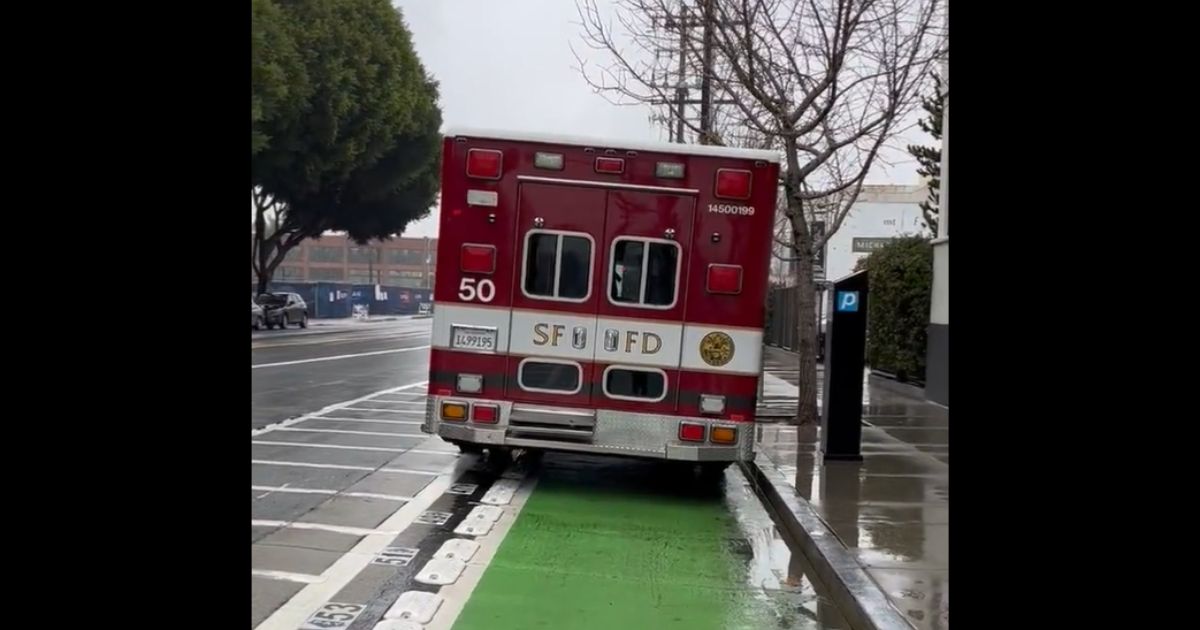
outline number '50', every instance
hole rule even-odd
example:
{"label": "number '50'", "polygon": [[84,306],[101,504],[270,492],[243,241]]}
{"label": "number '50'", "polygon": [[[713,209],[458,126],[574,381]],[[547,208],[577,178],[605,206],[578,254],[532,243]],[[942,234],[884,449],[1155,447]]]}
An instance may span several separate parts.
{"label": "number '50'", "polygon": [[460,284],[458,296],[462,301],[475,301],[476,297],[480,301],[485,303],[490,302],[495,298],[495,287],[493,282],[489,279],[462,278]]}

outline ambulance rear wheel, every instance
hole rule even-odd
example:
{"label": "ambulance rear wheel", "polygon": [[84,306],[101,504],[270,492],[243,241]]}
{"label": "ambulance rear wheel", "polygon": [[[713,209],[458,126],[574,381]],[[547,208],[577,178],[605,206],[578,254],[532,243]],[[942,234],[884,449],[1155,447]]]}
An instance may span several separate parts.
{"label": "ambulance rear wheel", "polygon": [[699,465],[699,476],[702,481],[708,483],[715,483],[723,479],[725,470],[730,466],[732,462],[707,462]]}
{"label": "ambulance rear wheel", "polygon": [[487,462],[490,467],[495,470],[500,471],[512,463],[513,456],[511,448],[499,447],[489,447]]}
{"label": "ambulance rear wheel", "polygon": [[483,447],[477,444],[455,441],[451,442],[459,448],[460,452],[464,454],[479,454],[483,452]]}

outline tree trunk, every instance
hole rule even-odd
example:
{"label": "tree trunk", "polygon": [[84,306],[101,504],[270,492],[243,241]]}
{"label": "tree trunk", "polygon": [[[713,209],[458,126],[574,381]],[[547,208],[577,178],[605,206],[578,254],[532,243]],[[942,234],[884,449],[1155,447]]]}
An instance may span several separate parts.
{"label": "tree trunk", "polygon": [[798,377],[798,404],[796,420],[799,425],[814,424],[820,419],[817,404],[817,390],[818,386],[816,369],[817,343],[815,286],[812,279],[811,266],[801,264],[797,272],[796,289],[799,293],[797,300],[798,352],[799,356]]}
{"label": "tree trunk", "polygon": [[266,274],[260,272],[257,277],[257,293],[261,295],[262,294],[268,292],[268,286],[270,281],[270,277]]}

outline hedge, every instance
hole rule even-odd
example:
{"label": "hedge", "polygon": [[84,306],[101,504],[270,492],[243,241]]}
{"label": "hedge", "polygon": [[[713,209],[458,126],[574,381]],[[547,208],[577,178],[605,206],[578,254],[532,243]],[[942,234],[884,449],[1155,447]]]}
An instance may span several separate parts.
{"label": "hedge", "polygon": [[869,277],[867,362],[874,369],[894,374],[899,381],[925,381],[927,329],[929,322],[933,262],[931,245],[924,237],[910,236],[897,239],[859,261],[855,270],[866,269]]}

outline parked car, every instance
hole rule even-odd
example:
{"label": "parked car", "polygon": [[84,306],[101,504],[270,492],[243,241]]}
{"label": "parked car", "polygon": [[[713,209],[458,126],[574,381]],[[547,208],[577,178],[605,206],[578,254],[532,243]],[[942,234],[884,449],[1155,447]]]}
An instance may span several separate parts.
{"label": "parked car", "polygon": [[252,299],[252,330],[260,330],[265,324],[265,314],[263,308]]}
{"label": "parked car", "polygon": [[289,325],[296,324],[303,328],[307,328],[307,305],[301,296],[295,293],[265,293],[258,296],[255,301],[264,309],[266,326],[269,330],[275,327],[285,328]]}

